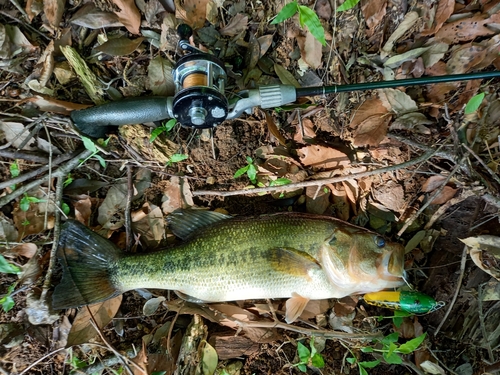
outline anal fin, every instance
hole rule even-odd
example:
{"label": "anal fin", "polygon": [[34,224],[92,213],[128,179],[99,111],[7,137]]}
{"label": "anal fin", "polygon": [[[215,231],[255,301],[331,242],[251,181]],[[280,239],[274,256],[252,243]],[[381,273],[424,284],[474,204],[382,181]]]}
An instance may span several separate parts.
{"label": "anal fin", "polygon": [[296,293],[292,293],[292,297],[286,301],[286,308],[285,319],[288,324],[293,322],[300,317],[306,306],[309,301],[309,298],[303,297]]}

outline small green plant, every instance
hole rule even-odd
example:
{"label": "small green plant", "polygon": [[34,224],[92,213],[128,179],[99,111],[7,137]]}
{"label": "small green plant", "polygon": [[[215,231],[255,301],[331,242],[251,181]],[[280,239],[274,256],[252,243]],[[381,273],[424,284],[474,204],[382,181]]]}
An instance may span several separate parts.
{"label": "small green plant", "polygon": [[177,119],[171,119],[161,126],[154,129],[151,134],[150,139],[151,144],[160,134],[170,132],[177,123]]}
{"label": "small green plant", "polygon": [[[7,293],[2,297],[0,299],[0,304],[4,312],[8,312],[14,307],[15,303],[13,297],[12,299],[12,294],[15,288],[16,284],[14,283],[8,287]],[[17,274],[21,273],[21,269],[15,265],[10,263],[0,254],[0,273],[11,274]]]}
{"label": "small green plant", "polygon": [[20,201],[20,207],[21,211],[25,212],[29,210],[31,202],[32,203],[41,203],[46,202],[46,200],[40,199],[35,197],[29,196],[25,193],[23,197]]}
{"label": "small green plant", "polygon": [[237,170],[233,177],[235,179],[241,176],[246,173],[250,181],[254,184],[258,183],[257,182],[256,178],[257,174],[257,170],[253,160],[250,156],[246,156],[247,165]]}
{"label": "small green plant", "polygon": [[408,312],[395,310],[393,316],[378,316],[377,319],[380,323],[383,319],[392,319],[395,326],[398,328],[400,327],[403,321],[403,318],[406,317],[413,316],[414,314]]}
{"label": "small green plant", "polygon": [[[9,170],[12,178],[18,177],[20,174],[19,166],[16,160],[9,165]],[[16,189],[16,185],[14,183],[12,186],[11,184],[11,189],[14,190]]]}
{"label": "small green plant", "polygon": [[325,34],[324,29],[316,13],[311,9],[306,6],[299,5],[297,1],[292,1],[292,2],[284,6],[278,14],[270,24],[276,24],[284,21],[299,13],[299,21],[302,28],[306,25],[311,33],[322,45],[326,45]]}
{"label": "small green plant", "polygon": [[188,158],[188,155],[184,154],[173,154],[168,160],[166,164],[166,166],[170,166],[174,164],[175,163],[182,161]]}
{"label": "small green plant", "polygon": [[[104,168],[106,167],[106,163],[104,159],[99,155],[98,156],[99,151],[95,143],[91,139],[84,136],[80,136],[86,149],[92,152],[93,153],[80,163],[80,165],[84,164],[86,161],[93,157],[94,157],[99,160],[100,165]],[[108,140],[103,140],[99,139],[98,144],[103,147],[107,146],[110,140],[110,138],[106,139]]]}
{"label": "small green plant", "polygon": [[361,0],[347,0],[337,8],[337,11],[340,12],[349,10],[355,7],[360,1]]}
{"label": "small green plant", "polygon": [[[389,364],[402,364],[403,361],[401,355],[409,354],[415,351],[425,339],[426,333],[423,334],[403,344],[398,344],[399,334],[397,331],[385,337],[381,340],[377,340],[376,345],[363,347],[360,349],[364,353],[371,353],[375,352],[382,353],[382,357],[385,362]],[[378,360],[374,361],[360,362],[355,356],[345,359],[352,364],[357,364],[361,375],[369,375],[366,369],[375,367],[382,361]]]}
{"label": "small green plant", "polygon": [[479,108],[485,96],[485,92],[476,95],[471,98],[466,105],[465,110],[465,114],[471,114],[477,111]]}
{"label": "small green plant", "polygon": [[314,345],[314,337],[312,337],[310,341],[310,350],[304,345],[300,342],[298,342],[297,347],[297,352],[300,360],[301,361],[293,366],[299,367],[299,370],[303,372],[307,372],[307,366],[312,366],[318,368],[323,368],[325,364],[323,358],[320,353],[318,353]]}
{"label": "small green plant", "polygon": [[292,181],[286,178],[278,178],[278,179],[270,181],[269,186],[281,186],[290,184]]}
{"label": "small green plant", "polygon": [[70,185],[74,180],[71,174],[68,174],[68,175],[66,179],[63,183],[63,187],[66,187]]}

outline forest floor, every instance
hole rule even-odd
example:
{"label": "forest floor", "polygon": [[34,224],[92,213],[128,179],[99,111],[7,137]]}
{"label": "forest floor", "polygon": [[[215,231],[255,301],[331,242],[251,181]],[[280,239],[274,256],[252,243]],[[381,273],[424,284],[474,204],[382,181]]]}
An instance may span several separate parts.
{"label": "forest floor", "polygon": [[[304,370],[311,374],[446,374],[475,375],[500,372],[500,254],[499,237],[500,79],[489,79],[356,91],[301,98],[293,105],[267,109],[256,108],[207,131],[155,123],[137,124],[111,128],[100,142],[84,136],[71,124],[70,111],[126,97],[174,95],[172,72],[179,57],[177,26],[184,22],[194,29],[192,45],[217,55],[227,68],[226,95],[272,83],[302,87],[361,83],[500,70],[500,3],[496,0],[366,0],[343,12],[334,0],[301,1],[287,8],[302,14],[280,22],[270,23],[288,2],[203,0],[164,1],[165,7],[157,0],[39,1],[0,0],[0,297],[0,373],[5,374],[171,374],[231,374],[297,374]],[[284,301],[243,301],[211,305],[187,303],[164,290],[132,291],[91,307],[53,311],[50,297],[62,274],[54,256],[62,223],[68,218],[76,219],[128,251],[140,252],[170,245],[177,241],[164,220],[175,209],[196,206],[243,217],[290,211],[327,215],[367,228],[405,246],[406,279],[412,287],[440,302],[441,309],[425,314],[402,317],[385,308],[369,305],[359,296],[310,303],[297,323],[283,323]],[[405,344],[426,337],[417,348]],[[324,45],[314,37],[324,29]],[[320,23],[313,24],[310,10],[314,10]],[[469,238],[468,246],[459,240]]]}

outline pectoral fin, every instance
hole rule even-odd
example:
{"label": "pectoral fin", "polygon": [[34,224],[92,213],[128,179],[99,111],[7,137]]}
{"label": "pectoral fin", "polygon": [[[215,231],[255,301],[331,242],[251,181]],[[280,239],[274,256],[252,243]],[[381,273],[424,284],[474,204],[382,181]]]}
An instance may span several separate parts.
{"label": "pectoral fin", "polygon": [[296,293],[292,293],[292,297],[286,301],[286,306],[285,321],[289,324],[295,321],[302,313],[310,299],[303,297]]}
{"label": "pectoral fin", "polygon": [[269,250],[269,260],[273,268],[277,271],[300,277],[305,277],[310,280],[309,270],[320,270],[321,266],[316,259],[307,253],[296,249],[281,247],[279,248],[274,248]]}

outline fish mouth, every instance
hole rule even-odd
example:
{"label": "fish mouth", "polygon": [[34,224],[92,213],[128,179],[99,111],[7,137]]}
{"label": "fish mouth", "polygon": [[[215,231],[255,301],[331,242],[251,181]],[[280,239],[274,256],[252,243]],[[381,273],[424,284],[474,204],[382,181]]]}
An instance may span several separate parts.
{"label": "fish mouth", "polygon": [[396,250],[388,251],[382,255],[382,259],[378,266],[378,270],[379,276],[385,280],[392,281],[398,281],[402,279],[404,274],[404,249],[398,247]]}

